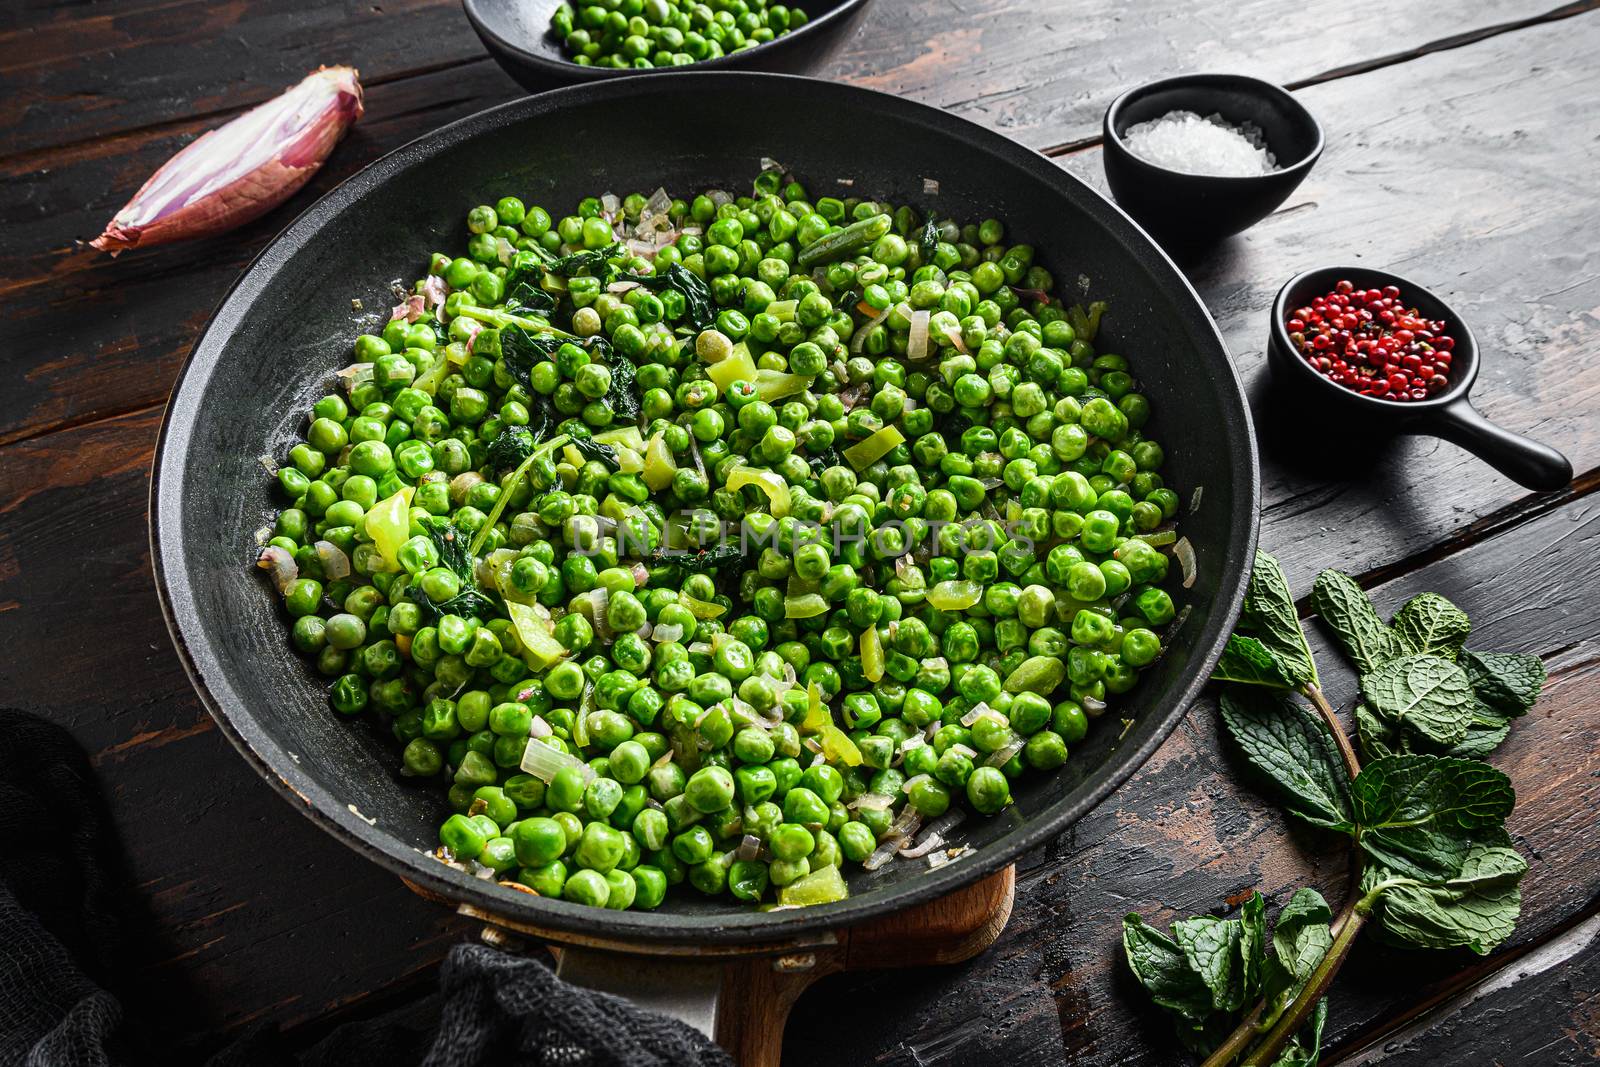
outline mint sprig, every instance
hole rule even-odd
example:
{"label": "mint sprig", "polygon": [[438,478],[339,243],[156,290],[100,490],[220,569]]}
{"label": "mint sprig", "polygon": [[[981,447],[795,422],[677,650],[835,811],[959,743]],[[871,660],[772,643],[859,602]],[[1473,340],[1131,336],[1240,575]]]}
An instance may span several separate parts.
{"label": "mint sprig", "polygon": [[1212,678],[1223,684],[1220,704],[1223,726],[1263,785],[1295,819],[1348,838],[1356,891],[1337,916],[1314,889],[1297,890],[1266,934],[1265,901],[1253,893],[1233,919],[1204,916],[1178,921],[1170,938],[1132,914],[1124,920],[1124,947],[1131,969],[1160,1005],[1174,1015],[1180,1039],[1210,1067],[1316,1067],[1326,1015],[1325,994],[1361,930],[1371,924],[1383,940],[1415,948],[1490,952],[1511,934],[1520,908],[1520,880],[1528,868],[1503,827],[1516,799],[1508,776],[1481,761],[1508,735],[1511,721],[1531,709],[1546,675],[1537,656],[1466,650],[1471,620],[1448,599],[1430,592],[1413,597],[1386,624],[1356,582],[1335,570],[1319,574],[1310,600],[1360,676],[1361,699],[1353,709],[1365,767],[1325,695],[1283,572],[1271,555],[1258,553],[1240,622]]}

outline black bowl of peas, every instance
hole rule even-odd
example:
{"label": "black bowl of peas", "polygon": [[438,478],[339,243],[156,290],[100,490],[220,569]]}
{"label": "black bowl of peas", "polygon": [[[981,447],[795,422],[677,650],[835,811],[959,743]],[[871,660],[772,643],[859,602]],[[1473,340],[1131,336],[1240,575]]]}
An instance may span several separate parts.
{"label": "black bowl of peas", "polygon": [[464,11],[486,48],[505,71],[528,90],[536,92],[567,84],[597,81],[656,69],[749,70],[801,73],[820,64],[850,35],[869,0],[804,0],[788,5],[766,0],[719,0],[712,4],[659,0],[575,0],[463,0]]}

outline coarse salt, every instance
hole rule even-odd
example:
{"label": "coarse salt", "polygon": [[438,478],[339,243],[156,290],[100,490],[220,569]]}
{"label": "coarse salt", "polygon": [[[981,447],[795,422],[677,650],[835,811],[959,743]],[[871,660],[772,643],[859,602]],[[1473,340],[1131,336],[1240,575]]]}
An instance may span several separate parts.
{"label": "coarse salt", "polygon": [[1274,156],[1268,149],[1261,128],[1251,123],[1230,124],[1219,113],[1202,117],[1191,110],[1171,111],[1157,119],[1132,125],[1124,135],[1124,142],[1135,155],[1154,165],[1191,174],[1237,177],[1258,176],[1279,170]]}

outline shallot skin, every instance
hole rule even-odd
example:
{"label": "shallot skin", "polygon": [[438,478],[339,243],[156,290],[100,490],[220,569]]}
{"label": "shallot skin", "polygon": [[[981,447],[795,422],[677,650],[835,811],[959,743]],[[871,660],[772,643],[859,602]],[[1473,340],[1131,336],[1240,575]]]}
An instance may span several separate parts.
{"label": "shallot skin", "polygon": [[320,68],[287,91],[205,134],[178,152],[151,176],[90,245],[114,255],[129,249],[225,233],[255,219],[285,201],[307,183],[363,111],[363,98],[356,68],[339,66]]}

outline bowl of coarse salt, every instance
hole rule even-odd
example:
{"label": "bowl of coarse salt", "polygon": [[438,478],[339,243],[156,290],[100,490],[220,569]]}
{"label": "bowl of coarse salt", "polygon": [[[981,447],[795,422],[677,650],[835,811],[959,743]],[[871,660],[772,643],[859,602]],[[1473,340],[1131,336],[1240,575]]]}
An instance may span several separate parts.
{"label": "bowl of coarse salt", "polygon": [[1272,83],[1240,75],[1196,74],[1159,80],[1126,91],[1109,106],[1104,119],[1104,167],[1115,201],[1164,244],[1189,246],[1208,243],[1242,231],[1273,212],[1303,180],[1323,150],[1324,136],[1315,118],[1289,92]]}

